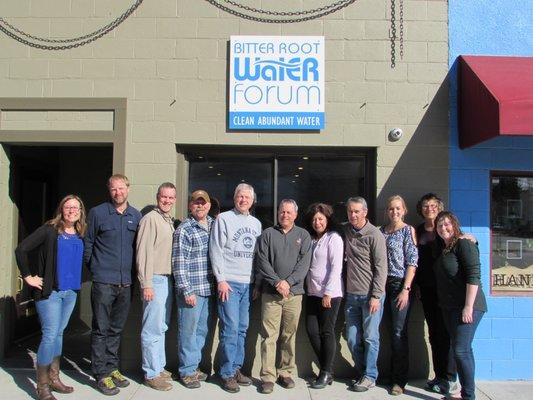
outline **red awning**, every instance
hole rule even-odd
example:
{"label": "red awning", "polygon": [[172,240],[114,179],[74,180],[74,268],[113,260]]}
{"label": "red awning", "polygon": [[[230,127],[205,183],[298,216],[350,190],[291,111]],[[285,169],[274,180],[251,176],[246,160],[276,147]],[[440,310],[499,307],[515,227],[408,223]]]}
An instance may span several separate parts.
{"label": "red awning", "polygon": [[459,143],[461,148],[472,146],[486,140],[502,135],[533,136],[533,57],[466,56],[459,56],[459,77],[460,81],[459,90]]}

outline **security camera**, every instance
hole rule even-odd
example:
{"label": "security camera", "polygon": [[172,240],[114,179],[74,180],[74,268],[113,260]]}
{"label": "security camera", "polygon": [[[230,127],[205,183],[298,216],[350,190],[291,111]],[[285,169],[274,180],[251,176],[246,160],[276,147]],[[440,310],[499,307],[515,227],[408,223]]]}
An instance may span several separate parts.
{"label": "security camera", "polygon": [[402,129],[398,128],[394,128],[389,132],[388,137],[390,141],[395,142],[399,140],[400,140],[403,135],[403,133]]}

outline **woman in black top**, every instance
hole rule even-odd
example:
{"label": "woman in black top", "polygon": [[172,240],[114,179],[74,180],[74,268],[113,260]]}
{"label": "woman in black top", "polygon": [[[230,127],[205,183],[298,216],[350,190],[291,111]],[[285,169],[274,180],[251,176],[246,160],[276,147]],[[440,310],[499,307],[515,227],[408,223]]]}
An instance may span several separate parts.
{"label": "woman in black top", "polygon": [[467,239],[461,238],[462,232],[457,218],[452,212],[444,211],[439,213],[435,220],[435,228],[439,238],[437,242],[436,250],[439,255],[434,265],[439,303],[443,311],[444,321],[449,334],[461,386],[461,399],[475,399],[475,384],[474,380],[475,364],[472,348],[472,342],[478,325],[487,309],[485,297],[481,288],[479,251],[476,244]]}
{"label": "woman in black top", "polygon": [[[74,195],[68,195],[60,201],[54,217],[22,241],[15,250],[18,267],[25,283],[32,288],[32,294],[41,325],[42,336],[37,355],[37,394],[39,400],[55,400],[51,390],[61,393],[72,393],[73,388],[64,384],[59,377],[59,368],[62,349],[63,334],[75,305],[78,291],[81,285],[81,273],[83,253],[83,243],[82,238],[86,231],[85,208],[80,198]],[[39,256],[35,258],[35,265],[30,265],[30,254],[36,250]]]}
{"label": "woman in black top", "polygon": [[433,269],[435,258],[433,247],[436,237],[434,222],[439,212],[443,211],[444,205],[441,199],[435,193],[428,193],[421,197],[417,204],[417,212],[425,221],[416,228],[416,234],[419,257],[417,271],[414,282],[416,283],[424,314],[427,323],[435,377],[427,382],[426,388],[432,391],[445,394],[457,387],[456,382],[457,375],[454,358],[450,356],[450,338],[446,329],[441,309],[438,302],[435,275]]}

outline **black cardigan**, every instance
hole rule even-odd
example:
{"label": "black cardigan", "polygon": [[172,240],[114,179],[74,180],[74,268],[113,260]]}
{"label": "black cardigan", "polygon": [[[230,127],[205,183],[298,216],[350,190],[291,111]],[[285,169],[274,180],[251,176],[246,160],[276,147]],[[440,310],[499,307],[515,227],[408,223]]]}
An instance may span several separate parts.
{"label": "black cardigan", "polygon": [[[56,276],[57,270],[57,241],[58,233],[54,227],[48,224],[45,224],[37,229],[20,243],[15,250],[17,264],[23,278],[32,275],[37,275],[43,278],[42,290],[32,287],[32,298],[36,301],[48,298],[53,290],[57,287],[57,280]],[[35,266],[30,266],[29,254],[38,248],[38,255]]]}
{"label": "black cardigan", "polygon": [[466,284],[477,285],[478,289],[473,306],[473,310],[487,311],[487,306],[485,297],[481,287],[480,274],[480,260],[478,246],[467,239],[459,239],[448,253],[441,252],[440,256],[436,261],[434,265],[434,269],[437,282],[437,289],[439,300],[439,305],[444,309],[464,308],[466,297]]}

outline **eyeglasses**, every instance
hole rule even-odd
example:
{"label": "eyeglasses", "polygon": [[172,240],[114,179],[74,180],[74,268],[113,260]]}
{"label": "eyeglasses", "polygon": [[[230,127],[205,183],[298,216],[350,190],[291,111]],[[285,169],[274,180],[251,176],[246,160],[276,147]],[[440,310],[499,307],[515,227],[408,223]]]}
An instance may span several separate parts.
{"label": "eyeglasses", "polygon": [[80,211],[80,207],[76,206],[65,206],[62,208],[66,211]]}

